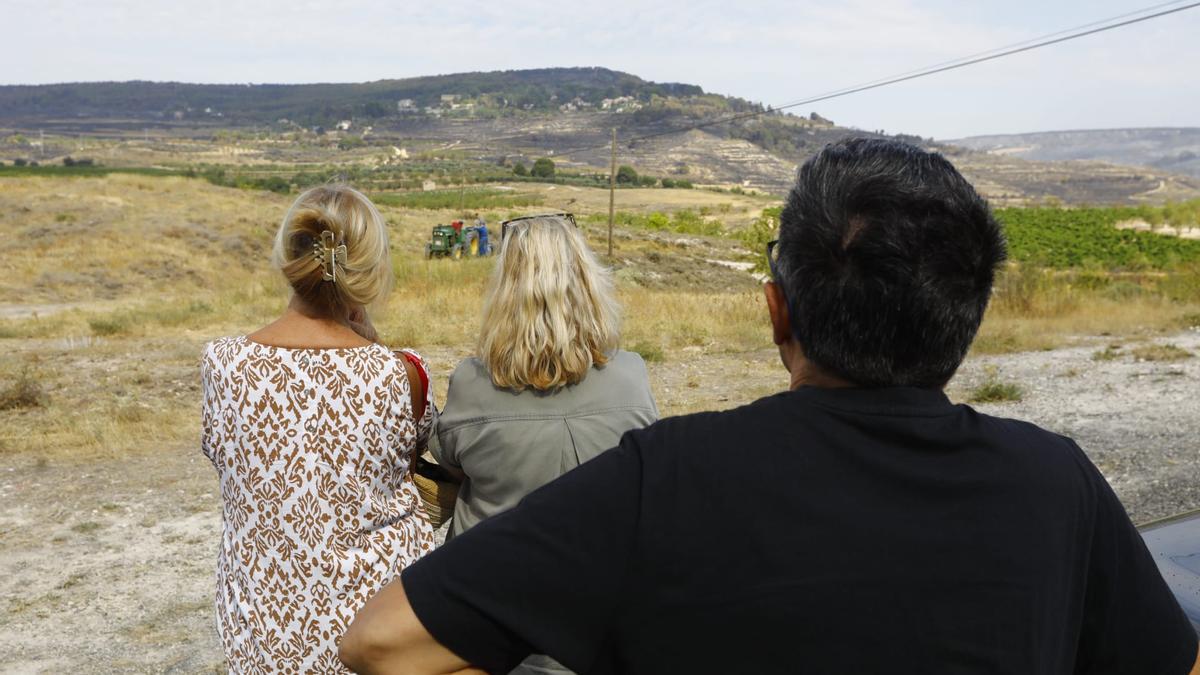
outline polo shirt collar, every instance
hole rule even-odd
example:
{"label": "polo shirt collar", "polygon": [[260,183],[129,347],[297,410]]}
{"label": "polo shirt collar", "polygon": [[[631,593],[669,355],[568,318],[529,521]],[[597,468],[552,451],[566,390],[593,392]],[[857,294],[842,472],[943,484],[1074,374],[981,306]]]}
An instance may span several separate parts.
{"label": "polo shirt collar", "polygon": [[870,414],[905,416],[937,416],[951,413],[955,407],[942,390],[912,387],[846,388],[827,388],[808,386],[802,386],[789,393],[795,397],[826,408]]}

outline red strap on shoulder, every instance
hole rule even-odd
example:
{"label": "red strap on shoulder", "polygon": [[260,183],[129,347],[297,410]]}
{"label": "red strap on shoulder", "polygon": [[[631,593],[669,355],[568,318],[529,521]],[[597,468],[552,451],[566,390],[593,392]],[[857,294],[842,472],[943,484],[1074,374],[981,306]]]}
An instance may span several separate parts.
{"label": "red strap on shoulder", "polygon": [[408,352],[401,352],[404,358],[414,366],[417,371],[419,379],[426,397],[428,397],[429,387],[429,377],[420,359],[414,355]]}

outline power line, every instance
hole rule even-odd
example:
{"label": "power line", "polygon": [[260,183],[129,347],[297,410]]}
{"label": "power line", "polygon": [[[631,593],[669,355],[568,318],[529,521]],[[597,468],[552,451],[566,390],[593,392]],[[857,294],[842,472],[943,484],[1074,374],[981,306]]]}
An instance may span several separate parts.
{"label": "power line", "polygon": [[[646,134],[628,139],[628,144],[651,139],[752,118],[783,110],[841,97],[961,68],[1123,27],[1180,12],[1200,6],[1200,2],[1192,2],[1181,6],[1155,11],[1168,6],[1178,4],[1179,0],[1146,7],[1142,9],[1048,34],[1004,47],[997,48],[881,79],[822,94],[764,110],[745,112],[694,124],[685,127]],[[554,155],[558,157],[607,147],[608,143],[571,149]]]}
{"label": "power line", "polygon": [[[1172,0],[1118,15],[1031,38],[1017,42],[930,65],[879,79],[840,89],[830,90],[817,96],[826,96],[863,86],[880,83],[890,79],[902,77],[969,60],[1028,45],[1032,43],[1134,16],[1139,15],[1173,5],[1178,5],[1186,0]],[[786,104],[778,109],[802,105],[802,103]]]}

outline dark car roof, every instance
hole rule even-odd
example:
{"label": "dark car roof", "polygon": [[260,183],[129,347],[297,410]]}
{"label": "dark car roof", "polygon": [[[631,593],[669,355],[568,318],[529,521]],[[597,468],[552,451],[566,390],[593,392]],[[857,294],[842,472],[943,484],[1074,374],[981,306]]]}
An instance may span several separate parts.
{"label": "dark car roof", "polygon": [[1152,553],[1162,575],[1196,630],[1200,634],[1200,509],[1148,524],[1139,528],[1149,549]]}

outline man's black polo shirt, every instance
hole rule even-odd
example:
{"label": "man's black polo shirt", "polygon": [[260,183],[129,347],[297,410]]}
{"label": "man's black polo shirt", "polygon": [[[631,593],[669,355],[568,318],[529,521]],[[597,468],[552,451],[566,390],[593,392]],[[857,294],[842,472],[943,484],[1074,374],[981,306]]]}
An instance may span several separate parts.
{"label": "man's black polo shirt", "polygon": [[734,410],[667,419],[624,436],[621,445],[528,496],[518,508],[485,522],[404,571],[403,583],[417,616],[434,637],[461,657],[492,672],[505,672],[531,652],[548,654],[580,673],[1126,673],[1139,675],[1187,673],[1196,655],[1196,637],[1111,488],[1073,441],[1019,421],[994,418],[950,403],[941,392],[902,388],[877,390],[800,388]]}

